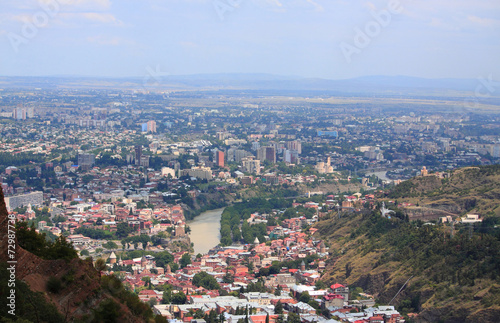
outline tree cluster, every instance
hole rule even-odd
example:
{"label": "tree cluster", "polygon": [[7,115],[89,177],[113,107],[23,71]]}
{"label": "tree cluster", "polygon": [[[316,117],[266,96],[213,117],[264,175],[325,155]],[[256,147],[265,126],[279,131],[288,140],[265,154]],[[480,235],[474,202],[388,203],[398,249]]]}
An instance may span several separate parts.
{"label": "tree cluster", "polygon": [[73,247],[71,243],[67,242],[64,236],[60,236],[53,242],[47,240],[45,233],[37,233],[34,226],[28,227],[27,222],[18,222],[16,226],[16,234],[19,245],[26,250],[44,259],[52,260],[59,259],[71,260],[78,257],[77,251]]}

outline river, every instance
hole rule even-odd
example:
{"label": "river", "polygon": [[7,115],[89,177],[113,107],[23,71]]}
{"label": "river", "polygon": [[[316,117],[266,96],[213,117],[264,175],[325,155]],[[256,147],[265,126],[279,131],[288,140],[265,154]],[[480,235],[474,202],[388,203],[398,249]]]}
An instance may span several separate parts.
{"label": "river", "polygon": [[202,254],[206,254],[211,249],[220,243],[220,223],[221,215],[224,209],[225,208],[210,210],[202,213],[187,223],[191,229],[190,237],[191,241],[194,245],[194,250],[195,254],[201,253]]}

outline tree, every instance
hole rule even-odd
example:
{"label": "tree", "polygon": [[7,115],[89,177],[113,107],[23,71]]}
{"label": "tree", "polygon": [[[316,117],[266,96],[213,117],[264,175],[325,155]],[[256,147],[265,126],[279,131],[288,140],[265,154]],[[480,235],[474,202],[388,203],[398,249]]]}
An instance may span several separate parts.
{"label": "tree", "polygon": [[148,302],[151,308],[152,307],[155,305],[157,305],[157,299],[155,297],[151,297]]}
{"label": "tree", "polygon": [[229,272],[227,272],[223,278],[223,282],[226,283],[232,284],[234,281],[234,279],[233,275]]}
{"label": "tree", "polygon": [[300,315],[292,312],[289,312],[288,314],[287,323],[301,323],[301,320]]}
{"label": "tree", "polygon": [[323,281],[319,280],[315,283],[315,286],[317,290],[326,289],[327,287],[327,286]]}
{"label": "tree", "polygon": [[213,309],[211,310],[210,310],[209,314],[204,317],[206,322],[209,323],[218,323],[217,315],[215,311]]}
{"label": "tree", "polygon": [[107,267],[104,259],[102,258],[98,258],[100,259],[97,259],[94,265],[95,269],[98,271],[99,275],[99,279],[101,280],[102,271],[106,270]]}
{"label": "tree", "polygon": [[276,226],[277,224],[276,219],[273,217],[269,217],[268,220],[267,225],[270,226]]}
{"label": "tree", "polygon": [[172,299],[172,304],[185,304],[187,299],[186,295],[181,291],[180,292],[173,294]]}
{"label": "tree", "polygon": [[120,305],[111,299],[107,299],[99,305],[98,309],[94,310],[95,318],[95,322],[117,322],[121,321],[120,319],[123,314]]}
{"label": "tree", "polygon": [[112,241],[109,241],[104,244],[103,245],[104,248],[109,249],[118,249],[118,245]]}
{"label": "tree", "polygon": [[156,315],[155,318],[155,323],[168,323],[168,319],[167,319],[164,317],[160,315]]}
{"label": "tree", "polygon": [[164,291],[163,293],[162,304],[168,304],[172,302],[172,292],[173,288],[171,284],[164,284],[163,287]]}
{"label": "tree", "polygon": [[47,290],[52,293],[56,294],[60,292],[63,288],[62,280],[54,276],[51,276],[47,282],[46,285]]}
{"label": "tree", "polygon": [[308,302],[312,299],[311,298],[308,292],[306,291],[302,293],[301,294],[299,300],[300,301],[304,303],[310,303]]}
{"label": "tree", "polygon": [[133,228],[130,228],[127,223],[123,222],[117,224],[117,228],[116,235],[118,238],[126,238],[129,234],[130,233],[134,231]]}
{"label": "tree", "polygon": [[85,184],[87,184],[95,178],[91,175],[84,175],[82,178],[82,182]]}
{"label": "tree", "polygon": [[274,309],[275,314],[283,314],[283,306],[281,302],[282,301],[278,301],[276,305],[275,306],[275,311]]}
{"label": "tree", "polygon": [[179,263],[182,269],[183,268],[187,266],[187,265],[191,264],[191,255],[190,257],[189,253],[184,253],[181,258],[179,262]]}
{"label": "tree", "polygon": [[54,217],[53,216],[52,222],[56,224],[59,223],[65,222],[67,219],[64,217],[59,215]]}
{"label": "tree", "polygon": [[71,243],[67,242],[64,236],[60,236],[53,242],[47,241],[47,237],[45,233],[39,234],[36,231],[33,223],[30,228],[26,222],[18,222],[16,225],[16,235],[19,245],[28,251],[44,259],[50,260],[61,259],[69,260],[78,257],[78,253],[73,247]]}
{"label": "tree", "polygon": [[220,289],[220,285],[218,284],[216,279],[212,276],[205,272],[201,272],[194,275],[192,280],[192,284],[198,287],[202,286],[203,287],[209,290],[213,290]]}
{"label": "tree", "polygon": [[167,265],[170,264],[172,268],[172,264],[174,260],[174,256],[170,253],[167,251],[163,251],[155,254],[155,258],[156,264],[159,268],[160,267],[166,268]]}

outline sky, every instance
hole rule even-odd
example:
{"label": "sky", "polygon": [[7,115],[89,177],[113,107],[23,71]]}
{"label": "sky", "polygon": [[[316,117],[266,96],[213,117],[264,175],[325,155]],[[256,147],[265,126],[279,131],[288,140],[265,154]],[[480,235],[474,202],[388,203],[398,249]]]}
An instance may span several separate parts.
{"label": "sky", "polygon": [[260,73],[332,79],[343,79],[371,75],[401,75],[431,78],[500,78],[500,0],[375,0],[367,1],[345,0],[22,0],[0,0],[0,76],[43,76],[66,75],[120,77],[144,77],[153,72],[164,76],[212,73]]}

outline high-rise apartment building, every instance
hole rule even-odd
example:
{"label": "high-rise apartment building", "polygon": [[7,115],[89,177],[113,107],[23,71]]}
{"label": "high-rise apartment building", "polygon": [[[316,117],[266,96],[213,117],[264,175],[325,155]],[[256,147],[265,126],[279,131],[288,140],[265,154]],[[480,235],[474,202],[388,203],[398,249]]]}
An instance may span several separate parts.
{"label": "high-rise apartment building", "polygon": [[222,151],[217,151],[216,154],[216,163],[218,167],[224,167],[224,152]]}
{"label": "high-rise apartment building", "polygon": [[79,154],[78,157],[78,164],[80,168],[84,170],[88,170],[94,165],[95,161],[95,155],[91,154]]}
{"label": "high-rise apartment building", "polygon": [[298,152],[298,154],[301,154],[302,150],[301,143],[299,140],[293,140],[295,141],[291,141],[287,142],[287,149],[289,150],[293,150]]}
{"label": "high-rise apartment building", "polygon": [[140,166],[141,162],[142,152],[142,145],[139,145],[135,146],[135,165],[136,165]]}
{"label": "high-rise apartment building", "polygon": [[34,118],[34,108],[32,107],[26,108],[21,105],[18,105],[13,111],[13,118],[17,120],[25,120],[28,118]]}
{"label": "high-rise apartment building", "polygon": [[261,162],[268,161],[272,163],[276,163],[276,151],[275,147],[269,146],[265,146],[267,147],[262,147],[258,149],[257,154],[257,160],[258,158]]}
{"label": "high-rise apartment building", "polygon": [[242,168],[244,172],[251,173],[259,175],[260,173],[260,160],[255,160],[253,156],[249,156],[251,157],[246,157],[242,159]]}
{"label": "high-rise apartment building", "polygon": [[300,164],[300,162],[299,153],[295,150],[285,150],[284,155],[284,161],[285,163]]}
{"label": "high-rise apartment building", "polygon": [[495,158],[499,158],[500,156],[500,144],[496,144],[491,146],[491,153],[490,151],[491,156]]}
{"label": "high-rise apartment building", "polygon": [[34,108],[32,107],[26,109],[26,114],[27,118],[34,118]]}
{"label": "high-rise apartment building", "polygon": [[156,122],[153,120],[147,122],[147,132],[156,133],[157,129],[156,131]]}

